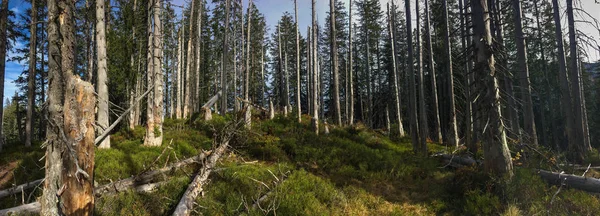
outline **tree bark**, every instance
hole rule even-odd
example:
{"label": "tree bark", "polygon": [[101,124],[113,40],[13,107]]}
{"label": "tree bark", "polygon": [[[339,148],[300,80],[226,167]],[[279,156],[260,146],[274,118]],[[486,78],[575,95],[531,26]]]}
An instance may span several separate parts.
{"label": "tree bark", "polygon": [[[395,41],[393,23],[389,5],[388,3],[387,7],[388,29],[391,47],[392,65],[392,77],[394,85],[394,91],[396,114],[398,123],[399,135],[400,137],[404,137],[405,133],[402,122],[401,109],[401,103],[399,95],[399,89],[397,76],[398,76],[396,65],[395,45]],[[386,108],[386,113],[388,112]],[[389,120],[389,114],[388,117]]]}
{"label": "tree bark", "polygon": [[[438,101],[437,88],[436,75],[434,63],[433,52],[433,48],[431,36],[429,1],[425,0],[425,18],[426,40],[429,60],[428,65],[431,78],[432,100],[431,108],[433,109],[433,138],[438,142],[442,142],[442,136],[440,124],[439,108]],[[447,2],[443,0],[444,15],[446,22],[447,27]],[[453,88],[452,88],[450,100],[452,100],[451,106],[452,108],[454,98],[453,93]],[[453,118],[454,125],[456,125],[456,118]],[[449,76],[449,80],[453,82],[452,76]],[[454,109],[451,108],[451,116],[453,112],[455,114]],[[448,58],[451,58],[451,55],[448,55]],[[455,130],[456,132],[456,127],[453,127]],[[451,87],[453,83],[450,83]],[[451,63],[448,65],[452,65]]]}
{"label": "tree bark", "polygon": [[228,51],[228,36],[229,24],[230,2],[229,0],[225,0],[225,28],[223,38],[223,53],[222,60],[221,65],[222,63],[221,80],[221,89],[223,93],[223,97],[221,97],[221,115],[225,116],[227,111],[227,75],[226,70],[227,72],[228,58],[229,60]]}
{"label": "tree bark", "polygon": [[423,67],[421,39],[420,17],[419,0],[415,0],[416,12],[416,28],[417,50],[418,54],[417,63],[418,82],[419,104],[419,118],[418,127],[419,135],[418,135],[420,143],[419,150],[422,154],[427,155],[427,149],[426,140],[428,136],[427,111],[426,112],[425,99],[423,73]]}
{"label": "tree bark", "polygon": [[481,97],[478,101],[476,109],[481,110],[482,116],[487,125],[482,135],[484,146],[485,167],[487,171],[497,175],[503,175],[512,176],[512,170],[513,168],[510,153],[507,145],[504,126],[502,120],[499,89],[492,47],[492,38],[490,32],[490,28],[489,13],[487,5],[487,0],[471,0],[472,12],[472,18],[474,27],[475,57],[475,65],[474,72],[476,77],[481,85],[478,86]]}
{"label": "tree bark", "polygon": [[410,126],[410,130],[413,149],[417,153],[419,150],[418,132],[417,113],[416,96],[415,77],[413,67],[414,60],[413,53],[412,19],[411,14],[410,0],[406,0],[405,3],[407,36],[408,54],[408,62],[409,86],[409,104]]}
{"label": "tree bark", "polygon": [[[348,101],[349,99],[349,110],[348,123],[349,125],[353,125],[354,121],[354,97],[353,76],[353,50],[352,52],[353,44],[352,17],[352,1],[350,1],[349,12],[349,74],[349,95],[347,99]],[[398,125],[402,128],[400,130],[401,134],[403,134],[403,130],[401,120]]]}
{"label": "tree bark", "polygon": [[[2,8],[0,8],[0,98],[4,99],[4,83],[5,77],[6,57],[7,37],[8,7],[8,0],[2,0]],[[0,152],[2,152],[2,147],[4,143],[4,136],[2,132],[3,130],[3,124],[0,124]],[[0,121],[4,122],[3,121],[3,106],[0,106]]]}
{"label": "tree bark", "polygon": [[31,8],[30,38],[29,57],[28,85],[27,98],[26,124],[25,129],[25,146],[29,147],[32,145],[33,133],[33,112],[35,104],[35,84],[37,64],[37,55],[36,51],[37,39],[37,12],[36,0],[32,0],[31,3],[32,7]]}
{"label": "tree bark", "polygon": [[318,94],[316,86],[317,86],[317,60],[316,56],[317,46],[317,31],[316,10],[315,5],[317,0],[312,0],[312,27],[313,31],[312,38],[312,48],[313,52],[312,61],[313,70],[312,83],[313,88],[312,91],[312,106],[313,110],[311,122],[312,128],[314,132],[318,135],[319,133],[319,112],[317,100],[318,100]]}
{"label": "tree bark", "polygon": [[574,154],[574,159],[579,162],[583,160],[590,149],[585,143],[584,134],[584,122],[582,98],[580,84],[581,80],[579,75],[578,62],[577,45],[574,16],[573,11],[573,0],[567,0],[567,11],[569,35],[569,44],[571,57],[569,63],[570,77],[573,102],[572,104],[573,114],[573,137],[575,142],[570,142],[570,148]]}
{"label": "tree bark", "polygon": [[187,58],[185,74],[185,80],[181,80],[184,86],[184,90],[183,106],[182,117],[187,119],[190,115],[191,91],[191,87],[190,76],[192,60],[191,58],[193,54],[192,53],[192,48],[193,28],[194,12],[195,4],[195,0],[192,0],[191,3],[190,15],[189,36],[187,43],[188,43],[187,52],[186,58]]}
{"label": "tree bark", "polygon": [[182,85],[182,81],[183,57],[182,59],[183,51],[183,34],[184,28],[182,25],[179,29],[178,34],[178,45],[177,62],[176,83],[176,91],[175,95],[176,99],[175,115],[177,119],[183,118],[182,117]]}
{"label": "tree bark", "polygon": [[[98,102],[97,117],[98,133],[102,134],[109,125],[109,106],[108,104],[109,98],[107,82],[107,62],[105,18],[104,1],[100,0],[96,0],[96,38],[97,60],[97,83],[96,83],[98,90]],[[100,143],[99,148],[110,148],[110,135]]]}
{"label": "tree bark", "polygon": [[[250,48],[251,40],[250,42],[251,36],[250,32],[251,28],[251,18],[252,0],[249,0],[248,4],[247,15],[247,23],[248,21],[247,30],[246,53],[245,75],[244,88],[244,98],[246,101],[250,101],[249,95],[250,89],[250,84],[249,86],[250,80]],[[247,104],[247,108],[245,110],[244,108],[245,112],[244,118],[246,127],[249,128],[251,124],[251,111],[250,104]]]}
{"label": "tree bark", "polygon": [[335,12],[336,14],[335,7],[335,0],[330,0],[330,37],[331,69],[333,76],[333,89],[334,115],[335,125],[342,125],[341,114],[341,110],[339,92],[339,76],[338,67],[337,42],[336,33]]}
{"label": "tree bark", "polygon": [[520,71],[520,86],[522,93],[523,106],[524,128],[528,139],[524,140],[534,146],[538,145],[537,135],[534,116],[530,82],[527,60],[526,44],[522,28],[522,13],[520,0],[512,0],[513,12],[515,28],[515,38],[517,49],[517,55],[518,67]]}
{"label": "tree bark", "polygon": [[153,42],[154,44],[153,57],[154,89],[153,115],[154,121],[154,127],[153,129],[155,132],[153,137],[146,137],[151,139],[144,140],[149,142],[144,144],[154,146],[159,146],[162,144],[163,134],[163,129],[162,124],[164,111],[163,96],[163,88],[164,81],[162,69],[162,62],[163,54],[162,49],[163,45],[162,38],[161,10],[162,6],[162,0],[154,0],[153,10],[154,22]]}
{"label": "tree bark", "polygon": [[301,116],[302,112],[301,105],[301,90],[300,86],[301,81],[300,76],[300,45],[299,34],[300,36],[298,25],[298,11],[297,0],[294,0],[295,16],[295,21],[296,43],[296,98],[297,114],[298,122],[301,123]]}
{"label": "tree bark", "polygon": [[49,56],[53,56],[49,61],[49,93],[48,103],[49,121],[46,139],[46,168],[43,194],[40,199],[41,209],[41,215],[92,215],[94,202],[93,194],[94,144],[95,133],[93,127],[95,123],[94,113],[96,101],[92,85],[81,80],[73,74],[74,66],[74,42],[73,15],[76,1],[62,1],[48,0],[48,28]]}
{"label": "tree bark", "polygon": [[454,79],[452,65],[453,64],[452,57],[452,53],[450,37],[449,30],[450,26],[449,24],[448,9],[447,0],[443,0],[443,9],[445,26],[444,33],[445,40],[444,41],[444,47],[446,52],[447,60],[446,70],[447,72],[448,89],[450,98],[448,98],[449,104],[450,121],[448,137],[448,143],[453,146],[458,147],[459,143],[459,139],[457,127],[456,111],[454,89]]}

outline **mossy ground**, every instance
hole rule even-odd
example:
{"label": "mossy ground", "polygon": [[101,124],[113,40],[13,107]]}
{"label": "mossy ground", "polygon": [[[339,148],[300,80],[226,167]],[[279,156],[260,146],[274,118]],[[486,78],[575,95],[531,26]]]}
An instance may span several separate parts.
{"label": "mossy ground", "polygon": [[[565,188],[553,199],[558,187],[545,184],[528,166],[518,167],[512,180],[493,179],[475,168],[463,168],[455,170],[441,168],[444,164],[435,158],[418,156],[413,153],[409,138],[388,138],[385,132],[369,130],[362,126],[330,128],[331,133],[318,135],[310,132],[310,119],[305,116],[301,124],[292,119],[279,116],[273,120],[255,121],[251,130],[244,131],[243,136],[232,140],[233,151],[220,161],[201,197],[198,198],[194,214],[215,215],[491,215],[528,215],[541,214],[562,215],[600,215],[600,198],[580,191]],[[146,170],[161,167],[168,163],[195,155],[200,151],[210,149],[214,132],[230,117],[223,118],[216,115],[212,122],[167,120],[164,125],[164,141],[161,147],[143,147],[144,128],[121,131],[111,136],[112,149],[99,149],[96,153],[95,181],[99,185],[138,174]],[[170,176],[160,177],[168,182],[152,193],[139,193],[131,191],[101,197],[96,200],[95,215],[170,215],[198,167],[187,167]],[[0,156],[0,166],[5,167],[16,162],[18,166],[11,171],[13,176],[0,189],[43,177],[43,161],[38,160],[45,154],[37,144],[30,148],[18,147],[7,148]],[[21,204],[21,195],[0,199],[0,209]],[[430,142],[429,152],[448,151],[445,147]],[[32,199],[40,194],[40,189],[25,192],[25,200],[31,195]],[[267,197],[258,205],[253,205],[262,197]]]}

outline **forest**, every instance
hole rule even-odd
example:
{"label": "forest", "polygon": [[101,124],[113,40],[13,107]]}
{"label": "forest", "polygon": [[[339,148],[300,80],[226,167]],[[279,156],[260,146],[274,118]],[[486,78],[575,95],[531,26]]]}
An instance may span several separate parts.
{"label": "forest", "polygon": [[594,0],[91,0],[0,0],[0,136],[0,215],[484,215],[600,215],[600,85],[600,1]]}

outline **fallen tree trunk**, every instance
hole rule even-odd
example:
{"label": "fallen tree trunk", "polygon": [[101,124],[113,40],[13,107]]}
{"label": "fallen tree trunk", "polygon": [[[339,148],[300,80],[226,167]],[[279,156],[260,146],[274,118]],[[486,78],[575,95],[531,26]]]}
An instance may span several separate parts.
{"label": "fallen tree trunk", "polygon": [[26,204],[19,206],[11,208],[0,210],[0,215],[17,214],[39,214],[39,213],[41,206],[39,202],[34,202],[32,203]]}
{"label": "fallen tree trunk", "polygon": [[19,193],[22,191],[37,187],[38,186],[42,183],[44,179],[39,179],[34,181],[23,184],[7,189],[0,191],[0,199],[11,195]]}
{"label": "fallen tree trunk", "polygon": [[226,150],[228,146],[230,138],[226,138],[214,152],[208,159],[204,165],[200,170],[188,187],[177,206],[173,214],[175,216],[179,216],[190,215],[194,202],[196,198],[203,190],[203,186],[207,184],[208,177],[213,170],[218,160]]}
{"label": "fallen tree trunk", "polygon": [[559,185],[563,184],[568,187],[594,193],[600,193],[600,179],[593,178],[589,177],[576,176],[576,175],[560,173],[543,170],[538,170],[538,174],[539,174],[541,178],[550,184]]}
{"label": "fallen tree trunk", "polygon": [[468,157],[463,157],[455,155],[443,154],[435,154],[434,157],[439,157],[450,163],[455,163],[462,166],[471,166],[476,165],[482,163],[479,161],[477,161],[472,158]]}
{"label": "fallen tree trunk", "polygon": [[[41,208],[40,203],[38,202],[34,202],[32,203],[26,204],[18,206],[11,208],[0,210],[0,215],[17,214],[38,214]],[[160,181],[162,182],[152,183],[137,186],[134,188],[136,192],[143,193],[145,193],[150,192],[155,190],[162,185],[163,185],[169,182],[167,181]]]}
{"label": "fallen tree trunk", "polygon": [[115,193],[129,189],[137,186],[146,184],[154,180],[157,175],[178,169],[179,167],[186,166],[193,163],[203,161],[211,152],[205,152],[193,157],[174,163],[169,166],[158,169],[144,173],[139,175],[101,186],[95,188],[95,192],[98,196],[102,194],[109,193]]}
{"label": "fallen tree trunk", "polygon": [[201,109],[204,114],[204,120],[207,121],[212,119],[212,112],[210,109],[218,99],[222,93],[222,92],[220,89],[216,94],[207,101],[201,108]]}

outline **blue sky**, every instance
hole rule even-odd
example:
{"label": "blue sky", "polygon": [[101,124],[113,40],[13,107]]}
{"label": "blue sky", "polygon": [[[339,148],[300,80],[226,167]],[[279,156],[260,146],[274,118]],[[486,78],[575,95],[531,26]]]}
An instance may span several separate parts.
{"label": "blue sky", "polygon": [[[265,15],[266,21],[271,30],[286,10],[293,15],[294,11],[294,0],[253,0],[260,12]],[[12,97],[17,89],[13,82],[25,68],[24,63],[12,62],[7,62],[6,67],[5,86],[4,95],[5,99]],[[305,35],[306,28],[311,24],[311,0],[298,0],[299,27],[301,35]],[[595,4],[593,0],[575,0],[576,4],[581,4],[580,8],[583,8],[591,14],[595,19],[600,20],[600,4]],[[316,9],[319,23],[323,24],[326,14],[329,9],[329,0],[316,0]],[[23,13],[31,5],[23,0],[9,0],[9,8],[18,16]],[[589,36],[596,38],[600,43],[600,33],[591,27],[580,24],[582,26],[577,26],[579,30],[583,31]],[[588,49],[588,51],[591,55],[589,61],[596,61],[600,60],[600,51]],[[173,0],[173,4],[180,5],[188,5],[189,0]],[[383,8],[390,0],[380,0]],[[566,27],[566,17],[563,15],[563,27]],[[350,0],[343,0],[348,9]],[[242,0],[245,8],[249,0]],[[22,47],[23,43],[17,42],[16,47]],[[398,4],[403,4],[404,1],[394,0]],[[561,3],[564,10],[564,1],[560,0]],[[414,0],[412,0],[412,5],[414,8]]]}

